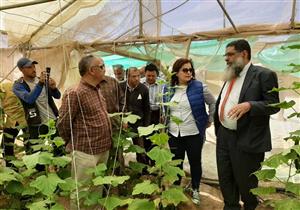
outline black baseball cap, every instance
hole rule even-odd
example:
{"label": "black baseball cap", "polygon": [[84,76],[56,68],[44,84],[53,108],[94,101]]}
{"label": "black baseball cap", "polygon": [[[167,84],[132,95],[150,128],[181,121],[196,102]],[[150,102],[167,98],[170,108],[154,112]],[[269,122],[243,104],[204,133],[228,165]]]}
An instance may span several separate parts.
{"label": "black baseball cap", "polygon": [[29,67],[33,64],[38,64],[38,62],[36,61],[32,61],[29,59],[24,57],[20,59],[19,59],[17,63],[18,68],[20,69],[25,67]]}

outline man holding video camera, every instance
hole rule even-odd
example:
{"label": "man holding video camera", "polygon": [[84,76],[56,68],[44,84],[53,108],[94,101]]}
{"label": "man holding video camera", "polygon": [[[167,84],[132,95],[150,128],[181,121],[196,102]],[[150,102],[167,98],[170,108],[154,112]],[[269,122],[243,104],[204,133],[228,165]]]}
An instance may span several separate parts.
{"label": "man holding video camera", "polygon": [[[16,80],[13,86],[13,91],[15,95],[19,98],[23,106],[25,113],[26,120],[28,125],[29,139],[38,139],[39,135],[48,133],[48,129],[47,122],[51,119],[56,120],[58,114],[58,110],[54,102],[53,98],[59,99],[61,95],[60,91],[56,88],[56,83],[50,76],[50,68],[47,68],[47,71],[41,72],[40,77],[37,77],[36,69],[34,65],[39,63],[37,61],[33,61],[24,57],[18,60],[17,65],[20,70],[24,76]],[[25,146],[27,153],[31,144],[27,143]]]}

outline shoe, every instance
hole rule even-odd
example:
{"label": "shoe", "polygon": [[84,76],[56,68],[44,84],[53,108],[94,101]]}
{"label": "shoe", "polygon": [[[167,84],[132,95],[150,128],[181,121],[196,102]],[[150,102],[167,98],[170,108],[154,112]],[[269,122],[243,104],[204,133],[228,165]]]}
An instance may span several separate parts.
{"label": "shoe", "polygon": [[199,206],[200,204],[200,198],[199,191],[195,189],[193,189],[192,192],[193,192],[192,195],[192,201],[194,204]]}

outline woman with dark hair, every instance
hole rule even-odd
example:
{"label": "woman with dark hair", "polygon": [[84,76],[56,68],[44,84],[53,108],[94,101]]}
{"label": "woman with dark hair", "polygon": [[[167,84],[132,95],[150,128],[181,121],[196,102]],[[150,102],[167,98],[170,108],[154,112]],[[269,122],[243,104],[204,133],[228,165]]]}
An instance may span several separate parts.
{"label": "woman with dark hair", "polygon": [[[173,159],[175,160],[179,159],[184,160],[186,151],[190,166],[192,182],[191,180],[193,196],[192,194],[192,201],[199,206],[200,202],[199,189],[202,173],[201,160],[201,155],[205,134],[206,128],[210,126],[213,121],[213,115],[215,108],[215,99],[208,89],[206,85],[195,79],[195,72],[192,61],[181,57],[180,59],[176,60],[172,69],[172,75],[170,85],[164,87],[164,91],[163,102],[173,102],[177,105],[169,106],[164,110],[167,117],[167,125],[170,138],[169,143],[170,150],[174,155]],[[209,105],[209,112],[207,115],[205,104]],[[181,176],[175,184],[179,185],[181,181]],[[183,162],[179,166],[182,170],[183,166]],[[181,119],[179,120],[168,120],[169,119]]]}

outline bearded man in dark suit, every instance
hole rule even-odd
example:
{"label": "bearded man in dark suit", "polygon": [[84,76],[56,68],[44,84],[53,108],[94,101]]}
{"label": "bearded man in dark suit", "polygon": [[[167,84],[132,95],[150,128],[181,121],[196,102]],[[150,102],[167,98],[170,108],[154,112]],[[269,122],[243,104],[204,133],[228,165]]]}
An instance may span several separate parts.
{"label": "bearded man in dark suit", "polygon": [[217,101],[214,119],[215,125],[215,133],[217,137],[217,162],[219,181],[224,200],[224,210],[240,210],[241,207],[239,203],[240,197],[244,204],[244,210],[254,210],[258,204],[258,199],[249,191],[258,186],[258,180],[252,173],[256,171],[261,167],[260,164],[264,159],[264,153],[271,150],[271,135],[269,123],[270,115],[274,114],[280,110],[269,106],[269,104],[278,103],[279,99],[277,92],[269,92],[273,88],[278,86],[278,82],[276,73],[263,67],[253,65],[251,62],[251,49],[249,43],[245,40],[240,39],[229,43],[226,48],[225,60],[227,64],[224,78],[225,82]]}

